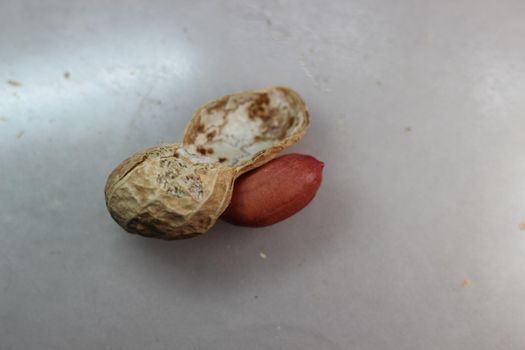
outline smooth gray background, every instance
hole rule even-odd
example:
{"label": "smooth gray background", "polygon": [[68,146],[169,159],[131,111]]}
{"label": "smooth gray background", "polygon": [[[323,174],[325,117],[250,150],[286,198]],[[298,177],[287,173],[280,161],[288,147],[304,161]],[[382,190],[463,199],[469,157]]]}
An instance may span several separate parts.
{"label": "smooth gray background", "polygon": [[[368,0],[334,1],[82,1],[2,0],[0,10],[0,350],[13,349],[402,349],[525,349],[525,227],[519,227],[525,219],[525,7],[524,1],[390,1]],[[313,155],[326,162],[324,183],[314,202],[299,214],[280,224],[262,229],[239,228],[221,222],[207,235],[187,241],[168,243],[125,234],[107,215],[102,192],[107,174],[123,159],[142,148],[179,140],[192,112],[206,101],[234,91],[261,88],[279,83],[298,89],[310,106],[313,124],[304,139],[290,150]]]}

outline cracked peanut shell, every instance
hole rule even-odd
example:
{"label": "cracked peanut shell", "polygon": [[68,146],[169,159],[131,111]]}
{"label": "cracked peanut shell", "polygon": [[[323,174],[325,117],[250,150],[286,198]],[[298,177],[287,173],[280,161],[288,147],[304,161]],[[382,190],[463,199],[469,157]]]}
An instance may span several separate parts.
{"label": "cracked peanut shell", "polygon": [[147,149],[137,153],[124,161],[111,173],[107,181],[105,191],[106,204],[113,219],[128,232],[145,236],[170,240],[188,238],[208,231],[228,206],[231,199],[234,181],[239,175],[264,164],[277,156],[279,152],[296,142],[303,136],[309,124],[309,115],[305,104],[299,95],[291,89],[283,87],[274,87],[263,90],[230,94],[210,102],[199,108],[186,128],[182,143],[166,145]]}

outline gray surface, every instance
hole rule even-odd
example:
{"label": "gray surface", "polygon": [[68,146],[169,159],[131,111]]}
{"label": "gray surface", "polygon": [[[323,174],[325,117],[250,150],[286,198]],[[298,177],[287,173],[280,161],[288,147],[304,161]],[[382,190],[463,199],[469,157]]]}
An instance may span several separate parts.
{"label": "gray surface", "polygon": [[[525,218],[525,3],[521,1],[341,1],[335,2],[305,1],[76,1],[2,0],[0,10],[0,349],[463,349],[525,349],[525,232],[518,227]],[[315,155],[326,163],[324,184],[314,202],[298,215],[270,228],[252,230],[219,223],[208,235],[184,242],[167,243],[124,234],[106,213],[102,194],[106,176],[119,161],[142,148],[180,139],[183,128],[198,105],[229,92],[278,84],[289,85],[299,90],[311,107],[313,126],[293,151]],[[5,83],[11,78],[22,83],[18,88]]]}

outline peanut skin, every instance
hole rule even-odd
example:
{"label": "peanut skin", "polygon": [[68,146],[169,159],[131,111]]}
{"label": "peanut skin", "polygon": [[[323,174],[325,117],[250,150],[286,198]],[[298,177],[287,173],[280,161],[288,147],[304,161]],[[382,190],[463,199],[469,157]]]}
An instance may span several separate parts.
{"label": "peanut skin", "polygon": [[231,203],[221,217],[226,221],[236,225],[254,227],[268,226],[288,218],[302,209],[313,199],[319,188],[322,180],[322,171],[325,164],[311,156],[299,154],[288,154],[275,159],[266,164],[239,177],[235,182]]}

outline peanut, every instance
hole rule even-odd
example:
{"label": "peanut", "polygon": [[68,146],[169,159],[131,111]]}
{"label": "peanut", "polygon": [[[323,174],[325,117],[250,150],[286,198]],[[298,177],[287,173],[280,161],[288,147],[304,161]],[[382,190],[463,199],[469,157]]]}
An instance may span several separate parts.
{"label": "peanut", "polygon": [[283,220],[293,215],[305,207],[314,198],[321,184],[324,164],[311,156],[298,154],[288,154],[275,159],[264,165],[241,176],[235,181],[231,203],[222,216],[224,220],[236,225],[254,227],[268,226]]}
{"label": "peanut", "polygon": [[[211,101],[198,108],[186,128],[182,142],[153,147],[136,153],[119,164],[108,177],[105,189],[106,204],[112,218],[128,232],[145,236],[169,240],[189,238],[208,231],[228,206],[232,195],[234,182],[239,176],[272,160],[282,151],[302,138],[309,125],[309,115],[307,107],[302,98],[292,89],[277,86],[261,90],[233,93]],[[238,216],[252,215],[251,221],[237,220],[249,224],[256,219],[256,224],[263,225],[281,220],[301,209],[313,198],[320,182],[320,169],[316,172],[316,165],[322,164],[311,157],[294,155],[268,167],[271,173],[283,167],[289,167],[290,173],[280,173],[276,183],[264,181],[264,175],[255,176],[256,183],[262,183],[269,189],[282,192],[282,185],[289,192],[284,195],[274,194],[266,197],[267,203],[249,203],[244,207],[232,206],[232,222],[236,217],[234,208],[238,208]],[[263,197],[259,191],[247,192],[247,197],[258,200]],[[248,209],[264,208],[254,216]],[[241,201],[246,195],[240,195]],[[264,216],[258,217],[261,212]]]}

